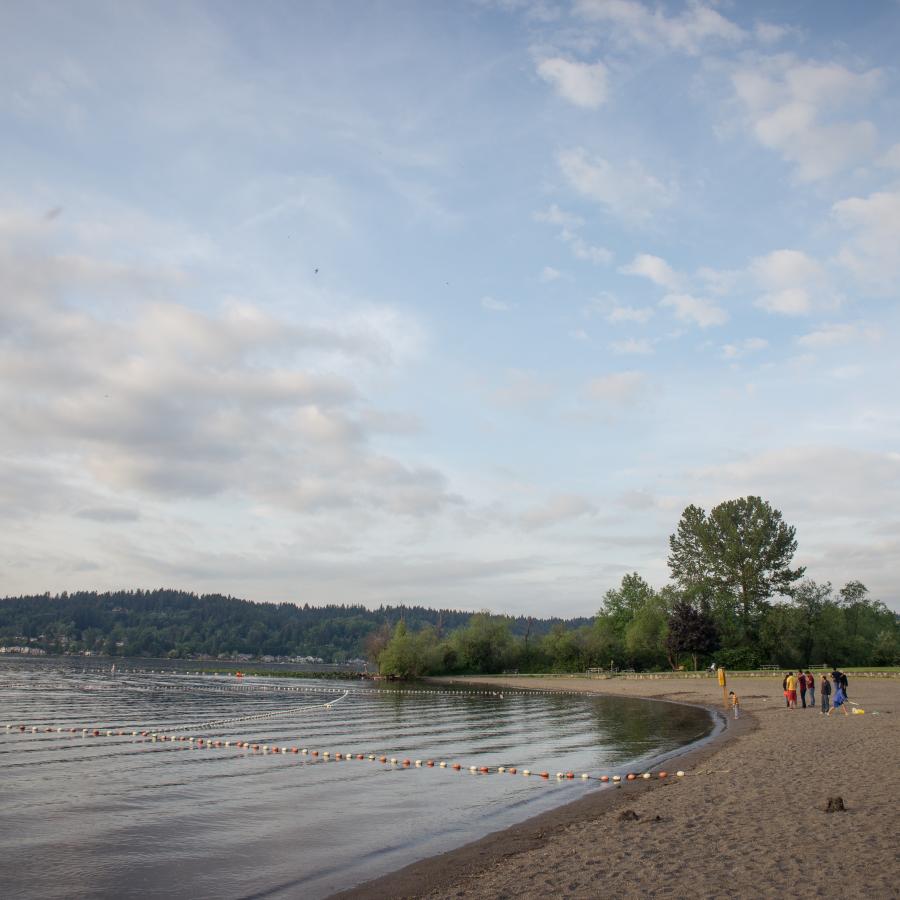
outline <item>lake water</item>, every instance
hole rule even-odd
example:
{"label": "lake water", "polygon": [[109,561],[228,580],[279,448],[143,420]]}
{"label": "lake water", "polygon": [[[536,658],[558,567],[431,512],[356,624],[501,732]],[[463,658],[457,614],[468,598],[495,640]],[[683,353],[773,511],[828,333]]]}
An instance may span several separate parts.
{"label": "lake water", "polygon": [[[0,882],[4,895],[34,898],[119,897],[320,897],[460,845],[598,789],[598,781],[556,780],[557,771],[600,775],[642,771],[654,761],[710,734],[716,725],[708,711],[679,705],[569,694],[405,688],[329,680],[212,676],[176,670],[148,671],[148,662],[117,661],[118,672],[73,660],[0,660]],[[288,747],[288,754],[132,736],[133,730]],[[549,771],[551,779],[504,774],[471,775],[469,765]],[[368,760],[368,754],[398,758],[399,765]],[[364,754],[364,760],[334,760],[334,754]],[[461,764],[461,771],[439,767],[439,761]]]}

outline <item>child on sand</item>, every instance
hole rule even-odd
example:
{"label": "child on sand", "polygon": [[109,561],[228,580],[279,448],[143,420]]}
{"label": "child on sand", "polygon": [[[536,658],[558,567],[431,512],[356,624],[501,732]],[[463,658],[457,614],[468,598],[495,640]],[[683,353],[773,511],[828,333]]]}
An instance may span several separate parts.
{"label": "child on sand", "polygon": [[737,719],[739,718],[740,706],[740,702],[737,696],[734,691],[730,691],[729,696],[731,706],[734,712],[734,718]]}

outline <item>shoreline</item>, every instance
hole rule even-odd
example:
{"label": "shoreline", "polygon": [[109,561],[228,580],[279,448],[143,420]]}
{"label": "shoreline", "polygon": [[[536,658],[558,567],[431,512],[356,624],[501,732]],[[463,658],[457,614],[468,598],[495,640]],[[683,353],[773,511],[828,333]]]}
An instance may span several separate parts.
{"label": "shoreline", "polygon": [[[900,713],[900,684],[891,679],[860,679],[849,688],[870,714],[826,719],[816,710],[786,710],[781,695],[779,674],[769,681],[759,678],[728,679],[742,701],[741,719],[725,718],[726,728],[667,758],[668,764],[686,771],[686,777],[634,783],[620,789],[595,789],[577,800],[459,847],[333,895],[331,900],[376,900],[392,898],[537,898],[555,894],[573,897],[719,896],[724,897],[900,897],[900,859],[894,837],[898,828],[900,742],[895,714]],[[723,713],[721,691],[715,679],[624,679],[479,677],[428,679],[434,683],[565,690],[687,703]],[[823,803],[832,795],[842,795],[848,811],[826,815]],[[848,830],[848,854],[834,853],[834,829]],[[619,817],[626,807],[639,818],[623,822]]]}

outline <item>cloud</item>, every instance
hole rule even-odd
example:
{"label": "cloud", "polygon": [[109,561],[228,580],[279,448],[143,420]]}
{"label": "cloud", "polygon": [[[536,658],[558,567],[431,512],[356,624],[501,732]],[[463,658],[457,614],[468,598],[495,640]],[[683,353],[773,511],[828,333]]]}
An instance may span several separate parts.
{"label": "cloud", "polygon": [[509,312],[513,307],[508,303],[502,300],[498,300],[491,296],[484,296],[481,300],[481,306],[485,309],[494,312]]}
{"label": "cloud", "polygon": [[627,406],[639,399],[648,391],[648,380],[646,375],[639,371],[622,371],[594,378],[587,384],[587,392],[589,397],[606,405],[615,406]]}
{"label": "cloud", "polygon": [[559,226],[567,228],[574,229],[584,225],[584,219],[579,216],[567,212],[563,210],[556,204],[552,204],[546,210],[534,212],[532,215],[535,221]]}
{"label": "cloud", "polygon": [[900,232],[900,190],[875,192],[866,198],[854,197],[840,201],[832,206],[832,216],[840,226],[854,234],[851,240],[842,247],[838,255],[838,261],[847,268],[865,285],[889,293],[895,290],[897,280],[900,276],[900,255],[897,251],[898,239]]}
{"label": "cloud", "polygon": [[682,279],[662,258],[648,254],[639,254],[628,264],[618,270],[623,273],[645,277],[660,286],[673,290],[677,290],[681,283]]}
{"label": "cloud", "polygon": [[721,349],[721,354],[724,359],[732,360],[741,358],[749,354],[761,351],[769,347],[769,342],[765,339],[761,338],[751,337],[738,342],[723,345]]}
{"label": "cloud", "polygon": [[822,350],[850,344],[862,339],[870,341],[877,341],[881,335],[880,330],[862,325],[858,323],[825,323],[815,330],[797,338],[796,343],[806,349]]}
{"label": "cloud", "polygon": [[77,517],[98,522],[121,523],[138,521],[141,517],[139,512],[135,509],[120,507],[91,507],[82,509],[75,513]]}
{"label": "cloud", "polygon": [[660,8],[650,9],[636,0],[576,0],[573,11],[586,20],[607,23],[613,30],[613,34],[622,43],[677,51],[692,55],[699,54],[709,42],[736,44],[746,39],[746,32],[708,5],[693,2],[681,14],[669,16]]}
{"label": "cloud", "polygon": [[[167,280],[156,280],[150,302],[140,291],[146,275],[96,259],[25,250],[20,246],[0,254],[0,291],[11,300],[0,308],[0,397],[11,436],[6,449],[17,459],[39,458],[58,469],[57,481],[74,481],[85,486],[74,514],[83,519],[125,519],[137,498],[200,499],[228,496],[296,511],[310,511],[350,503],[373,514],[429,515],[457,502],[440,471],[386,456],[373,446],[370,430],[371,409],[360,409],[361,394],[352,377],[366,371],[386,372],[410,362],[409,336],[419,332],[417,323],[389,309],[363,308],[319,322],[277,318],[246,302],[228,301],[212,312],[159,298],[169,287]],[[96,299],[102,292],[127,299],[110,316]],[[113,505],[106,499],[113,492],[122,498]]]}
{"label": "cloud", "polygon": [[584,497],[574,494],[562,494],[551,499],[544,504],[529,509],[520,516],[520,521],[525,530],[533,530],[548,527],[594,514],[596,510],[594,505]]}
{"label": "cloud", "polygon": [[590,245],[577,235],[572,235],[564,231],[562,235],[563,239],[569,242],[574,256],[578,259],[590,262],[597,265],[607,265],[612,262],[613,256],[612,252],[604,247]]}
{"label": "cloud", "polygon": [[795,316],[809,314],[817,306],[833,304],[834,299],[827,287],[828,280],[825,271],[819,263],[801,251],[782,249],[754,259],[749,266],[749,273],[765,291],[755,302],[757,306],[769,312],[784,315]]}
{"label": "cloud", "polygon": [[750,131],[763,146],[777,152],[795,167],[800,181],[811,181],[829,177],[867,157],[874,150],[877,134],[875,126],[867,120],[852,121],[832,119],[832,114],[848,102],[858,106],[862,98],[872,93],[881,81],[881,73],[877,70],[855,73],[837,64],[799,63],[787,56],[763,60],[764,65],[738,69],[731,77],[736,96],[743,108]]}
{"label": "cloud", "polygon": [[607,265],[613,260],[613,254],[606,247],[590,245],[576,230],[584,225],[584,219],[565,212],[554,204],[545,211],[534,213],[533,218],[537,221],[560,226],[559,238],[570,246],[573,256],[577,259],[601,265]]}
{"label": "cloud", "polygon": [[606,318],[607,321],[614,324],[626,322],[641,324],[646,324],[652,318],[654,311],[652,307],[643,307],[637,308],[629,306],[622,306],[616,305],[607,313]]}
{"label": "cloud", "polygon": [[502,383],[491,390],[490,395],[495,402],[505,407],[522,408],[542,404],[552,397],[553,393],[552,386],[543,378],[535,373],[519,369],[511,369],[504,372]]}
{"label": "cloud", "polygon": [[560,271],[550,266],[545,266],[540,273],[540,281],[543,283],[549,283],[558,280],[563,275]]}
{"label": "cloud", "polygon": [[878,159],[878,163],[881,167],[896,169],[900,169],[900,143],[896,143]]}
{"label": "cloud", "polygon": [[582,195],[598,203],[614,216],[629,222],[640,224],[650,221],[654,214],[672,204],[676,194],[675,187],[667,185],[645,170],[641,164],[633,160],[617,166],[602,157],[591,157],[582,147],[559,152],[557,159],[562,174],[573,188]]}
{"label": "cloud", "polygon": [[573,62],[560,57],[552,57],[541,60],[537,67],[539,76],[555,87],[560,96],[575,105],[583,108],[596,109],[606,102],[608,95],[608,70],[602,62],[591,64]]}
{"label": "cloud", "polygon": [[625,340],[611,343],[610,347],[616,354],[623,355],[650,355],[654,353],[654,349],[653,342],[647,339],[637,339],[631,338]]}
{"label": "cloud", "polygon": [[712,301],[686,294],[668,294],[660,301],[660,305],[673,309],[678,320],[694,323],[703,329],[724,324],[728,319],[727,312]]}

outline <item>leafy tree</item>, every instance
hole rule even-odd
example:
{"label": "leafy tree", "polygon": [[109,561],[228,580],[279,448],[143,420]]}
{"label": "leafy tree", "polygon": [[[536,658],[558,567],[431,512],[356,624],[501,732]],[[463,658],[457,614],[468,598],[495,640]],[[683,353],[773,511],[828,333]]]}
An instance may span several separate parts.
{"label": "leafy tree", "polygon": [[783,522],[781,513],[759,497],[749,496],[724,502],[713,508],[708,515],[699,507],[691,505],[684,510],[675,534],[671,535],[668,562],[673,579],[684,590],[705,592],[714,596],[721,613],[734,619],[740,636],[745,641],[753,639],[759,620],[773,594],[787,594],[793,583],[803,575],[805,568],[790,569],[790,564],[797,547],[794,528]]}
{"label": "leafy tree", "polygon": [[454,641],[458,654],[459,661],[465,670],[482,673],[497,673],[506,668],[512,649],[512,642],[508,623],[505,617],[493,616],[486,611],[472,616],[468,624],[454,634]]}
{"label": "leafy tree", "polygon": [[668,631],[666,641],[666,647],[673,670],[677,668],[678,657],[685,652],[691,655],[694,670],[698,670],[698,656],[712,653],[719,645],[718,633],[713,619],[708,610],[701,608],[696,608],[686,600],[682,599],[676,602],[668,619]]}

